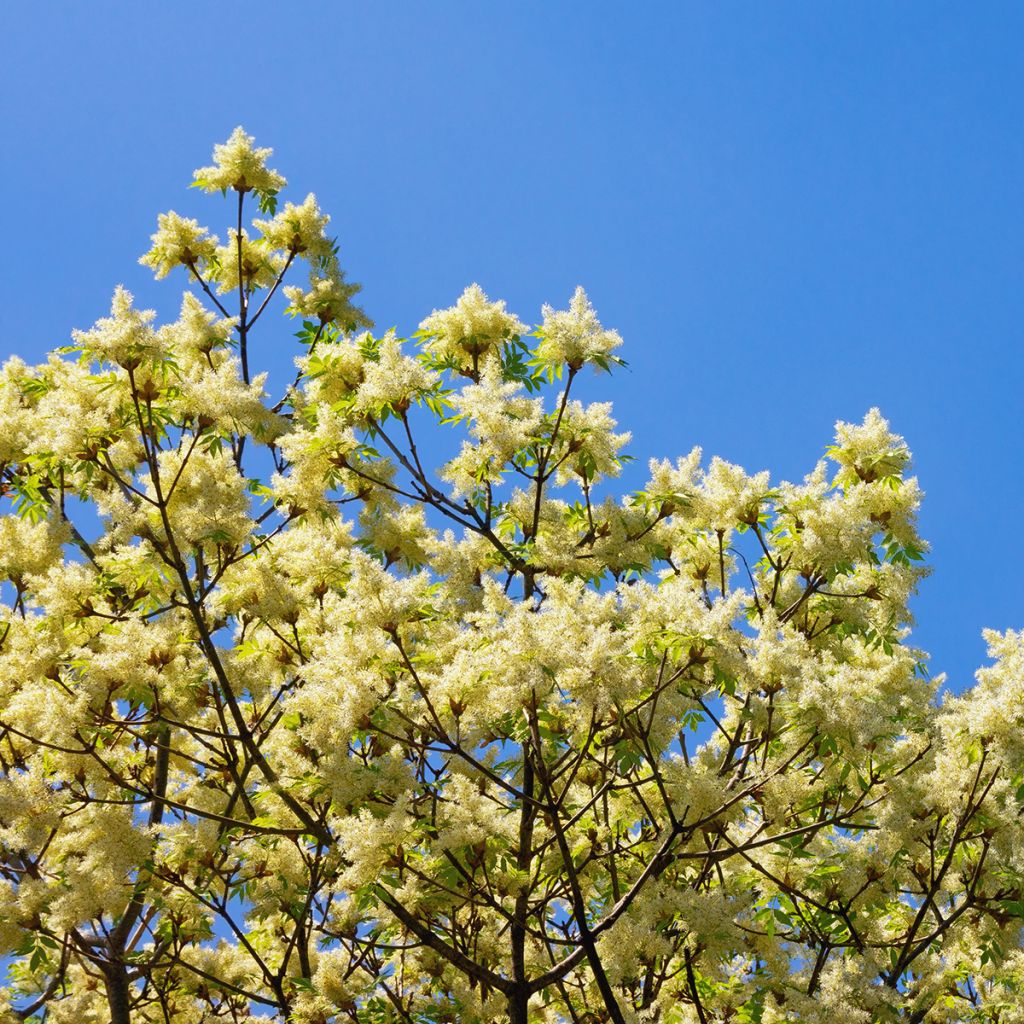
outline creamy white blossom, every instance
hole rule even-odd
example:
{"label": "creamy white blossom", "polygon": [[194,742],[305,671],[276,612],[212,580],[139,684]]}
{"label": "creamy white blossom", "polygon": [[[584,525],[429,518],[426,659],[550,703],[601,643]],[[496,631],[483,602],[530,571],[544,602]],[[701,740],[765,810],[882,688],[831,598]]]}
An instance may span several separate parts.
{"label": "creamy white blossom", "polygon": [[491,302],[480,287],[475,283],[467,287],[454,306],[443,310],[435,310],[420,323],[420,332],[425,340],[425,347],[439,362],[472,372],[486,357],[494,354],[502,344],[526,332],[526,326],[506,310],[504,301]]}
{"label": "creamy white blossom", "polygon": [[140,258],[139,263],[152,267],[158,280],[162,279],[176,267],[182,265],[191,269],[196,266],[204,266],[214,258],[217,248],[218,239],[207,232],[195,219],[182,217],[173,211],[158,216],[158,229],[151,239],[153,244],[150,250]]}
{"label": "creamy white blossom", "polygon": [[543,362],[554,365],[566,364],[573,369],[579,369],[585,362],[606,363],[612,352],[623,343],[617,332],[604,329],[582,287],[577,287],[567,311],[556,311],[546,304],[543,308],[543,321],[539,329],[540,343],[537,348],[537,356]]}
{"label": "creamy white blossom", "polygon": [[271,149],[254,147],[254,137],[247,135],[240,126],[235,128],[227,142],[215,146],[213,152],[214,165],[197,169],[194,174],[194,183],[205,191],[212,191],[233,189],[240,192],[252,190],[267,193],[276,193],[285,186],[286,181],[280,174],[266,167],[266,161],[273,154]]}

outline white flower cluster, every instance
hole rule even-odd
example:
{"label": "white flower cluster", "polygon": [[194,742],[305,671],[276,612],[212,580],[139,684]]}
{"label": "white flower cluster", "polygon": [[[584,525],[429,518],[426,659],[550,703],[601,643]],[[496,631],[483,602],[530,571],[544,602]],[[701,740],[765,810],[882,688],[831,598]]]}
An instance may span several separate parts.
{"label": "white flower cluster", "polygon": [[480,286],[474,283],[465,290],[454,306],[443,310],[435,310],[420,323],[420,333],[425,340],[425,348],[441,365],[450,366],[461,372],[475,373],[477,367],[489,357],[496,354],[504,343],[525,333],[528,327],[507,311],[505,301],[491,302]]}
{"label": "white flower cluster", "polygon": [[194,183],[205,191],[223,191],[232,189],[241,192],[253,190],[265,193],[276,193],[285,186],[286,180],[275,171],[267,168],[266,162],[273,152],[270,148],[258,148],[254,146],[254,139],[239,126],[235,128],[227,142],[215,146],[213,152],[214,165],[197,169],[194,173]]}
{"label": "white flower cluster", "polygon": [[577,287],[567,311],[556,311],[546,304],[543,308],[543,321],[539,330],[540,342],[537,348],[537,356],[543,363],[554,366],[568,365],[571,369],[578,370],[585,362],[606,363],[612,352],[623,343],[617,332],[604,329],[582,287]]}

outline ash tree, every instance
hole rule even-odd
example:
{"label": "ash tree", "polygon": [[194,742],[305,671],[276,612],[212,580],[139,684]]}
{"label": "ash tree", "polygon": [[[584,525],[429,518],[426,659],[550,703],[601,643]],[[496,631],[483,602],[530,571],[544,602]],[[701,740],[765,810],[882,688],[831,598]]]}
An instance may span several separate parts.
{"label": "ash tree", "polygon": [[[239,128],[194,182],[227,201],[225,242],[178,213],[163,214],[143,263],[187,287],[176,319],[160,324],[119,287],[107,316],[38,366],[11,358],[0,378],[0,939],[6,966],[0,1020],[57,1024],[242,1022],[735,1024],[1024,1021],[1022,856],[1024,645],[1020,634],[989,634],[992,662],[961,697],[942,699],[911,639],[907,602],[925,573],[908,448],[874,409],[860,424],[845,423],[802,483],[776,482],[695,450],[677,461],[654,461],[642,492],[613,496],[629,435],[618,431],[609,405],[576,398],[580,375],[617,369],[620,336],[602,326],[583,290],[530,326],[472,285],[451,307],[433,311],[410,339],[370,332],[315,197],[278,205],[285,181]],[[293,383],[272,388],[260,363],[297,329],[302,347]]]}

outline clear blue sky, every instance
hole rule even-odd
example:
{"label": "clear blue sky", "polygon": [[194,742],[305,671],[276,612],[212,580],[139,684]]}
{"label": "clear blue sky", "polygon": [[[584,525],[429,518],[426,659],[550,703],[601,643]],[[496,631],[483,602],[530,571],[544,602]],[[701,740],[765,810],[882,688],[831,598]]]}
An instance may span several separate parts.
{"label": "clear blue sky", "polygon": [[[857,419],[877,404],[909,441],[927,498],[922,518],[935,570],[916,605],[919,641],[959,689],[982,660],[981,627],[1024,627],[1021,575],[1024,499],[1021,463],[1024,306],[1024,61],[1024,6],[1006,3],[480,3],[94,3],[8,4],[0,53],[5,224],[0,350],[35,359],[105,313],[115,283],[171,314],[185,281],[154,285],[137,261],[162,209],[200,215],[223,235],[223,210],[186,190],[191,172],[238,123],[272,147],[296,199],[313,189],[333,216],[344,260],[377,324],[409,331],[434,307],[447,305],[473,280],[532,323],[544,301],[563,306],[577,283],[585,284],[604,321],[625,336],[631,370],[603,383],[639,458],[685,453],[694,443],[749,468],[796,479],[812,467],[838,418]],[[297,347],[283,330],[268,359],[282,373]]]}

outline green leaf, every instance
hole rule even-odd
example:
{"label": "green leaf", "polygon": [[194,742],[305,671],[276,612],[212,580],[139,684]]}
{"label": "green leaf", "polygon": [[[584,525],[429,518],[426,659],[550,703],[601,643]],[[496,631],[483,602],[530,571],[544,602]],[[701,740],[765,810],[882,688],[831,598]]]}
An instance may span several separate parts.
{"label": "green leaf", "polygon": [[272,216],[276,213],[278,191],[257,191],[255,193],[260,211],[265,214]]}

